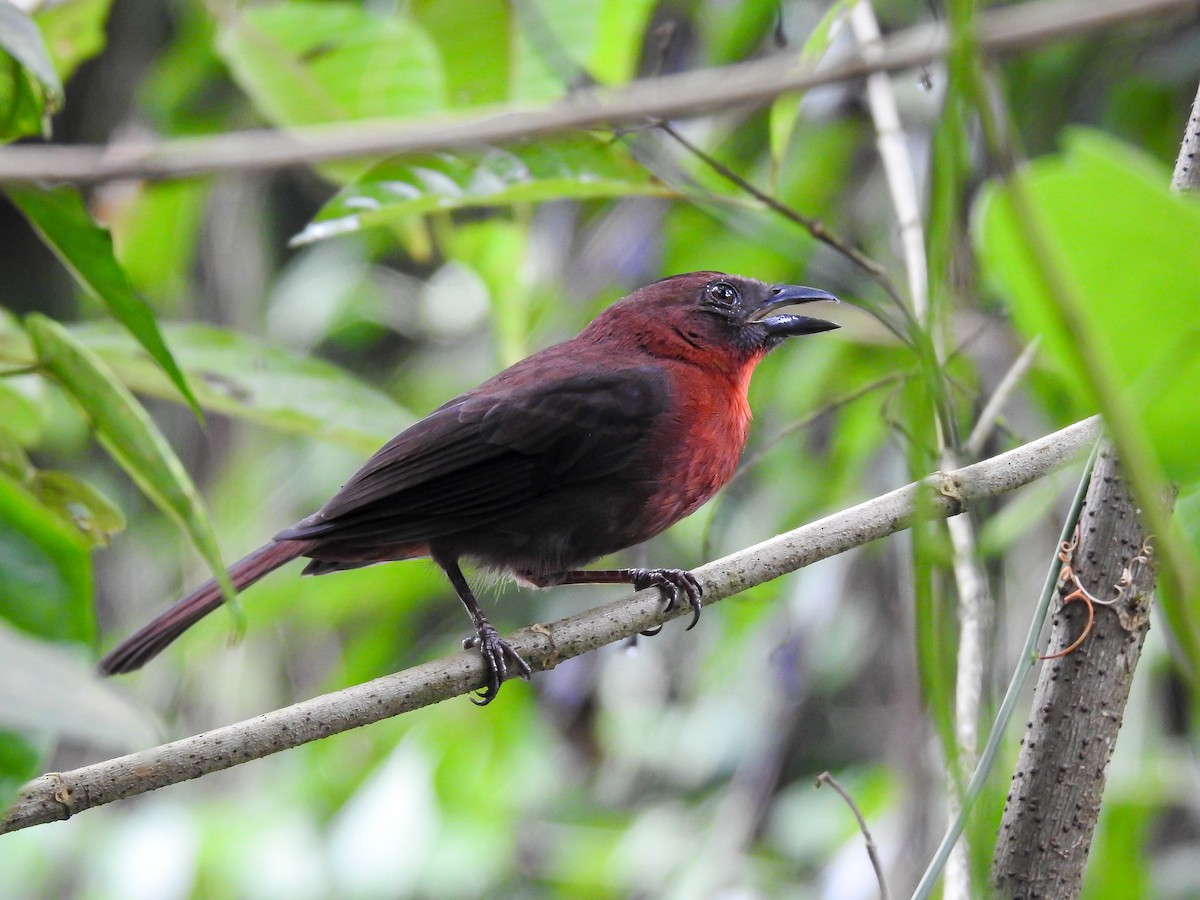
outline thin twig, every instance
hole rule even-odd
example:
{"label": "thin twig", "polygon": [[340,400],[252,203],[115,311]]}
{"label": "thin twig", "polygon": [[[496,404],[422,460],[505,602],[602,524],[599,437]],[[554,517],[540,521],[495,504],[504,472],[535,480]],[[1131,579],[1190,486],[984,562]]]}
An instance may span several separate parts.
{"label": "thin twig", "polygon": [[[883,55],[873,63],[853,59],[819,70],[813,66],[793,66],[790,59],[775,57],[725,67],[647,79],[618,90],[578,92],[566,100],[538,107],[515,105],[477,110],[461,115],[345,123],[287,131],[263,130],[163,141],[127,142],[111,145],[19,145],[0,148],[0,183],[43,180],[93,183],[120,178],[172,178],[234,171],[271,169],[348,158],[364,158],[508,142],[585,128],[608,127],[645,120],[705,115],[733,106],[766,102],[780,94],[860,78],[877,71],[898,71],[924,65],[945,55],[948,43],[944,28],[935,23],[907,29],[887,41]],[[1013,52],[1142,19],[1154,19],[1199,8],[1198,0],[1041,0],[987,11],[978,17],[977,44],[982,51],[996,54]]]}
{"label": "thin twig", "polygon": [[[840,253],[860,268],[879,285],[902,312],[908,312],[902,296],[883,266],[830,230],[821,220],[807,216],[759,189],[685,137],[667,122],[662,122],[660,128],[688,151],[716,173],[785,219],[803,228],[815,239]],[[880,319],[897,337],[903,337],[889,323]]]}
{"label": "thin twig", "polygon": [[[930,328],[928,294],[928,279],[924,235],[921,218],[921,204],[915,178],[915,169],[901,123],[898,105],[889,75],[884,72],[874,72],[866,78],[866,97],[876,133],[876,141],[899,226],[903,258],[908,279],[913,315],[920,327]],[[886,50],[870,0],[857,0],[849,9],[849,23],[864,59],[871,61],[879,59]]]}
{"label": "thin twig", "polygon": [[881,900],[889,900],[890,896],[885,877],[883,866],[878,854],[877,846],[874,841],[866,821],[863,815],[850,795],[827,770],[821,773],[815,780],[815,785],[818,789],[824,784],[828,785],[841,796],[855,817],[865,841],[866,849],[878,881]]}
{"label": "thin twig", "polygon": [[[44,775],[26,784],[0,823],[1,833],[68,818],[80,811],[202,776],[476,690],[485,680],[484,664],[478,653],[463,652],[196,736],[70,771]],[[941,472],[698,568],[694,574],[703,586],[706,605],[821,560],[912,526],[917,521],[956,515],[975,503],[1002,495],[1048,474],[1071,460],[1096,439],[1101,425],[1097,416],[985,461],[953,472]],[[627,638],[686,611],[664,611],[658,591],[651,589],[548,625],[531,626],[510,637],[510,643],[535,669],[546,670],[566,659]]]}
{"label": "thin twig", "polygon": [[1040,347],[1041,339],[1040,334],[1031,340],[1006,372],[981,411],[976,423],[963,448],[966,458],[971,459],[978,457],[997,422],[1004,407],[1031,367]]}

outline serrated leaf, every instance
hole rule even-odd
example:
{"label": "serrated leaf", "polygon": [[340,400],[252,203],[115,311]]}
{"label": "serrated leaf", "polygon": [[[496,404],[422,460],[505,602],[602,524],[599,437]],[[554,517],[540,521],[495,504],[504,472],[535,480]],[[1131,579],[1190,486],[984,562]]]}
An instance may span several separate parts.
{"label": "serrated leaf", "polygon": [[110,312],[141,344],[166,374],[199,418],[203,418],[200,407],[164,341],[152,311],[136,293],[116,258],[110,233],[93,221],[76,188],[65,186],[47,190],[13,185],[4,190],[83,288],[107,307]]}
{"label": "serrated leaf", "polygon": [[[314,436],[369,454],[394,434],[415,420],[412,414],[389,398],[333,364],[262,343],[244,335],[204,325],[166,325],[166,332],[203,408],[285,432]],[[173,391],[160,370],[121,332],[105,323],[73,326],[70,333],[109,365],[121,381],[136,392],[172,399]]]}
{"label": "serrated leaf", "polygon": [[231,599],[234,593],[225,570],[205,506],[181,462],[143,408],[106,365],[59,324],[39,314],[30,314],[24,322],[36,347],[40,364],[57,379],[90,418],[101,443],[150,500],[183,528]]}
{"label": "serrated leaf", "polygon": [[0,474],[0,618],[29,634],[58,641],[90,642],[94,634],[92,599],[91,561],[83,538],[42,504],[28,490],[7,474]]}
{"label": "serrated leaf", "polygon": [[326,204],[308,227],[291,241],[294,246],[369,227],[396,223],[415,215],[461,208],[543,202],[558,199],[586,199],[623,196],[674,196],[673,190],[657,182],[618,145],[583,137],[525,145],[511,149],[489,148],[472,153],[439,153],[390,159],[375,166]]}
{"label": "serrated leaf", "polygon": [[8,2],[0,2],[0,50],[18,63],[40,86],[40,116],[43,122],[41,129],[45,134],[49,132],[49,119],[61,106],[63,99],[63,87],[37,25],[25,12]]}

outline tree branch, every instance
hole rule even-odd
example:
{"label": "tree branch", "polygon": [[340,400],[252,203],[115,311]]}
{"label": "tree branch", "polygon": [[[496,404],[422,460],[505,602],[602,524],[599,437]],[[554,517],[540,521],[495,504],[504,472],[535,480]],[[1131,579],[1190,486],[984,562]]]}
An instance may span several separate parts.
{"label": "tree branch", "polygon": [[890,896],[881,859],[877,847],[865,818],[850,794],[829,772],[825,771],[816,778],[815,787],[819,788],[824,784],[828,784],[844,801],[850,809],[857,821],[860,830],[864,838],[867,852],[879,885],[881,900],[889,900]]}
{"label": "tree branch", "polygon": [[[1124,484],[1114,451],[1107,447],[1096,462],[1068,563],[1087,591],[1106,606],[1094,610],[1095,622],[1085,642],[1074,651],[1048,661],[1041,671],[1004,812],[993,862],[992,879],[1000,897],[1078,897],[1106,783],[1107,767],[1116,743],[1137,664],[1149,625],[1148,615],[1154,589],[1155,566],[1148,536],[1135,503]],[[1089,612],[1081,600],[1059,608],[1049,642],[1052,652],[1068,646],[1080,635]]]}
{"label": "tree branch", "polygon": [[[218,771],[478,689],[484,682],[484,666],[477,652],[464,652],[185,739],[63,773],[48,773],[26,784],[0,823],[0,833],[67,818],[81,811]],[[704,587],[706,605],[802,567],[907,528],[916,521],[956,515],[983,499],[996,497],[1038,479],[1074,458],[1097,438],[1100,426],[1097,416],[985,461],[950,472],[941,472],[698,568],[694,573]],[[513,647],[537,670],[551,669],[564,660],[630,636],[683,613],[663,614],[659,592],[650,590],[548,625],[529,626],[510,638]]]}
{"label": "tree branch", "polygon": [[[851,59],[820,69],[814,65],[793,65],[792,59],[778,57],[638,81],[620,90],[575,92],[562,101],[541,107],[509,106],[474,111],[458,116],[353,122],[287,131],[261,130],[175,140],[75,146],[28,144],[0,148],[0,183],[43,180],[93,183],[119,178],[170,178],[235,171],[272,169],[337,159],[374,157],[528,139],[577,129],[710,114],[715,110],[742,104],[766,102],[782,93],[863,77],[874,72],[903,70],[923,65],[946,54],[947,36],[941,24],[910,27],[885,42],[874,60]],[[976,44],[983,51],[1000,55],[1136,20],[1198,10],[1198,0],[1039,0],[981,13]]]}

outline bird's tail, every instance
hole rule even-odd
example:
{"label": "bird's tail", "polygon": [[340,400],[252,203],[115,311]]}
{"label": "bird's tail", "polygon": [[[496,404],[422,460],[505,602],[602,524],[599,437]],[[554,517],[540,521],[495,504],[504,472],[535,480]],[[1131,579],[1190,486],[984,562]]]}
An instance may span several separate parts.
{"label": "bird's tail", "polygon": [[[130,672],[141,667],[163,650],[186,630],[206,615],[222,605],[224,598],[220,587],[215,580],[209,580],[193,592],[175,604],[118,646],[101,660],[99,668],[102,673],[108,675]],[[311,549],[312,543],[300,541],[271,542],[256,550],[231,566],[227,572],[235,588],[240,591],[291,560]]]}

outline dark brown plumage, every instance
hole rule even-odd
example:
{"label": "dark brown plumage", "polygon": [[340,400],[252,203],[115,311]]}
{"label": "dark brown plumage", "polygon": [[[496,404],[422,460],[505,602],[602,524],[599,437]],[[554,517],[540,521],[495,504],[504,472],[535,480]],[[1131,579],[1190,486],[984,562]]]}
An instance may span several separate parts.
{"label": "dark brown plumage", "polygon": [[[524,678],[530,670],[488,623],[459,568],[460,558],[500,570],[533,585],[620,581],[641,587],[660,586],[671,604],[685,597],[699,615],[699,586],[688,573],[673,569],[578,571],[592,560],[649,539],[704,504],[732,475],[746,440],[750,417],[746,391],[752,371],[764,354],[788,337],[836,329],[833,323],[778,311],[785,306],[835,298],[811,287],[776,286],[715,272],[697,272],[665,279],[637,291],[605,310],[577,337],[534,354],[447,403],[388,442],[322,508],[229,568],[239,591],[294,557],[308,557],[305,574],[321,574],[383,561],[430,556],[445,570],[472,618],[489,677],[479,702],[491,701],[511,668]],[[109,674],[137,669],[223,601],[218,586],[210,580],[105,656],[100,669]]]}

